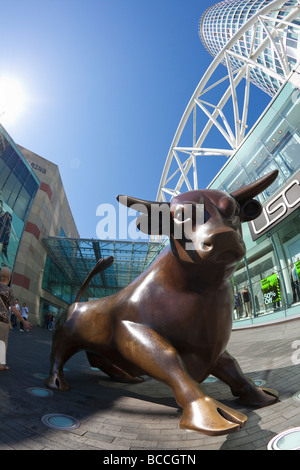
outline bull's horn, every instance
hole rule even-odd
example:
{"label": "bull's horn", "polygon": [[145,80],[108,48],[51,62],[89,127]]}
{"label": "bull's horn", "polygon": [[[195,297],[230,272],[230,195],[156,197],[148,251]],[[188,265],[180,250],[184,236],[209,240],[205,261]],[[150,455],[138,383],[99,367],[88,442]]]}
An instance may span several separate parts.
{"label": "bull's horn", "polygon": [[253,198],[262,192],[274,182],[278,175],[278,170],[275,170],[255,181],[231,193],[231,196],[236,199],[239,203]]}
{"label": "bull's horn", "polygon": [[167,202],[163,202],[151,201],[135,198],[130,196],[120,195],[118,197],[117,195],[117,200],[122,204],[130,208],[131,207],[139,212],[141,212],[147,215],[153,206],[169,205],[169,203]]}

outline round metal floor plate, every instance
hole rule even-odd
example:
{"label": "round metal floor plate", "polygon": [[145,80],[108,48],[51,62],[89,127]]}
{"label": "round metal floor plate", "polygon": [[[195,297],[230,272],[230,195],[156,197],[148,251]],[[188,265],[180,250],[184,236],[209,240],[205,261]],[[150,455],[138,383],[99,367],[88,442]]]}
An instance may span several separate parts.
{"label": "round metal floor plate", "polygon": [[79,421],[75,418],[74,417],[62,414],[50,414],[43,416],[42,421],[47,426],[57,430],[73,430],[79,427],[80,425]]}
{"label": "round metal floor plate", "polygon": [[268,450],[300,450],[300,427],[296,427],[285,431],[277,435],[269,442],[268,446]]}
{"label": "round metal floor plate", "polygon": [[217,381],[218,379],[213,376],[208,376],[204,381],[204,383],[212,383]]}
{"label": "round metal floor plate", "polygon": [[298,401],[296,402],[300,403],[300,391],[296,392],[293,396],[294,401]]}
{"label": "round metal floor plate", "polygon": [[262,386],[266,384],[266,381],[259,379],[255,380],[254,381],[255,385],[258,386]]}
{"label": "round metal floor plate", "polygon": [[50,390],[44,388],[36,387],[31,387],[26,389],[27,393],[28,393],[37,397],[42,397],[44,398],[53,396],[53,392]]}

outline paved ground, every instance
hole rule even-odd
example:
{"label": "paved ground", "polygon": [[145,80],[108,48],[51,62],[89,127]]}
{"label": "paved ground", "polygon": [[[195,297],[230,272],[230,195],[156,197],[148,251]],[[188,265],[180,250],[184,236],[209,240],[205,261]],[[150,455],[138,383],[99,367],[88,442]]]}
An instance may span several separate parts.
{"label": "paved ground", "polygon": [[[249,418],[245,427],[236,433],[225,436],[209,437],[193,432],[187,432],[179,428],[180,413],[169,387],[147,378],[143,384],[131,385],[115,383],[99,372],[90,368],[84,353],[76,354],[66,365],[65,377],[72,387],[69,392],[54,392],[52,397],[36,397],[27,392],[30,387],[44,387],[44,377],[48,371],[52,332],[35,327],[29,332],[11,331],[9,340],[8,365],[12,368],[7,372],[0,372],[0,450],[93,450],[120,451],[145,449],[149,451],[168,450],[192,451],[201,450],[266,450],[268,442],[278,433],[295,426],[300,426],[300,401],[295,400],[294,395],[300,391],[300,319],[270,326],[233,331],[228,349],[238,360],[243,370],[254,380],[265,380],[266,386],[279,390],[281,400],[270,407],[252,410],[241,407],[231,395],[228,387],[219,381],[205,383],[204,388],[209,395],[247,414]],[[71,415],[81,423],[79,427],[71,431],[52,429],[42,422],[43,416],[54,413]]]}

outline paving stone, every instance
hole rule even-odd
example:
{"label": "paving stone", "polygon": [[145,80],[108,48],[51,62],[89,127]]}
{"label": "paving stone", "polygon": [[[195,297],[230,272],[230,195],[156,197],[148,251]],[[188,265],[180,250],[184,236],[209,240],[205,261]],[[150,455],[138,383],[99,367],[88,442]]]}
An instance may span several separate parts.
{"label": "paving stone", "polygon": [[[7,356],[10,371],[0,374],[0,450],[99,450],[111,452],[118,451],[172,451],[195,452],[202,450],[266,450],[268,443],[275,435],[300,423],[300,405],[293,399],[293,395],[300,390],[300,366],[292,363],[292,343],[300,337],[300,320],[254,328],[242,329],[233,332],[227,349],[238,361],[243,371],[254,380],[261,379],[266,380],[266,387],[280,390],[280,401],[266,408],[252,409],[241,406],[232,395],[228,386],[219,381],[203,384],[202,388],[214,398],[246,414],[249,418],[245,427],[235,433],[226,436],[206,436],[199,433],[180,430],[179,423],[182,411],[176,404],[172,391],[164,384],[148,378],[142,384],[132,385],[113,382],[102,373],[91,369],[84,353],[78,353],[66,363],[65,377],[72,389],[64,393],[56,391],[48,398],[35,397],[26,392],[29,387],[45,387],[42,374],[48,374],[52,337],[51,331],[35,327],[26,335],[14,330],[10,333]],[[41,421],[43,416],[51,413],[67,414],[79,420],[80,427],[71,431],[50,429]]]}

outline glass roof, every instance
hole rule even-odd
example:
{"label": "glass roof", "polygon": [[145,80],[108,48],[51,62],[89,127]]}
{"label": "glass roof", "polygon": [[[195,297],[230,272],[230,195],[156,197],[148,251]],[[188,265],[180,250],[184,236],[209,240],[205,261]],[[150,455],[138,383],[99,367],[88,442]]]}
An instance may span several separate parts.
{"label": "glass roof", "polygon": [[89,239],[82,239],[55,237],[49,237],[43,240],[49,255],[64,277],[69,286],[78,290],[89,273],[99,259],[114,256],[114,263],[108,268],[95,276],[91,281],[89,285],[89,298],[98,298],[118,291],[125,287],[144,271],[158,255],[164,247],[165,243],[158,242],[138,241],[124,241]]}

